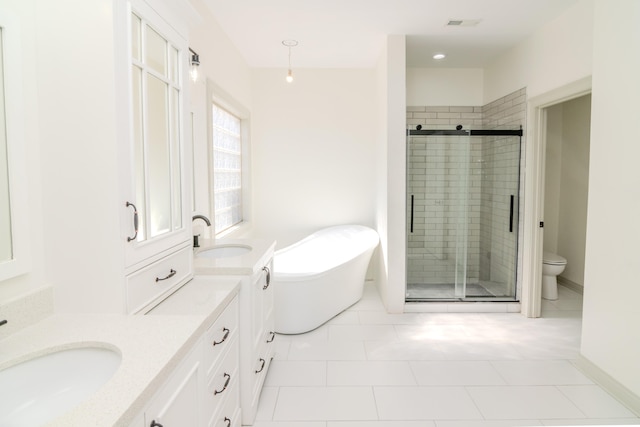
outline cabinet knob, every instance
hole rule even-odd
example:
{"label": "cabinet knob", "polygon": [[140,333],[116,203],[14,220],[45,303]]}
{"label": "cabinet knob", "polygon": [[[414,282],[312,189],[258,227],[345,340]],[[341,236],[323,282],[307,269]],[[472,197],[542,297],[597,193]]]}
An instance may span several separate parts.
{"label": "cabinet knob", "polygon": [[225,416],[224,421],[226,423],[226,427],[230,427],[231,425],[231,418],[230,420],[227,416],[226,418]]}
{"label": "cabinet knob", "polygon": [[150,425],[150,427],[163,427],[163,425],[159,423],[154,420],[153,419]]}

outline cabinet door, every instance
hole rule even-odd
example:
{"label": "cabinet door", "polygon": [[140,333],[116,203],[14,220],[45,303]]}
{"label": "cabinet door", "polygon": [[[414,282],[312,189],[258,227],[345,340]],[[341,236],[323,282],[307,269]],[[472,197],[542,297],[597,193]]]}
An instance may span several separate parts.
{"label": "cabinet door", "polygon": [[156,394],[145,413],[145,422],[148,427],[161,425],[163,427],[173,427],[196,426],[201,425],[200,408],[200,400],[202,396],[200,389],[202,370],[201,356],[202,352],[201,343],[192,350],[190,354],[173,373],[168,381]]}
{"label": "cabinet door", "polygon": [[125,141],[123,168],[122,202],[126,265],[130,266],[190,239],[189,198],[186,160],[188,151],[184,115],[186,110],[188,46],[184,37],[175,31],[172,23],[161,17],[142,0],[132,0],[128,12],[128,45],[127,72],[129,84],[128,114],[121,118],[127,130]]}

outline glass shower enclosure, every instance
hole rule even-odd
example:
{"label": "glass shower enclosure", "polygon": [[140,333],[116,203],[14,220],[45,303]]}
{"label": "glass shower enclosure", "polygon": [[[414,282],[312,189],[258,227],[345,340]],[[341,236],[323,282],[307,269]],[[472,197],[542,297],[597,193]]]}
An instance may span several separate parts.
{"label": "glass shower enclosure", "polygon": [[433,130],[411,129],[407,131],[407,268],[406,302],[430,301],[517,301],[516,271],[517,263],[520,172],[521,129],[465,130],[458,125],[456,130]]}

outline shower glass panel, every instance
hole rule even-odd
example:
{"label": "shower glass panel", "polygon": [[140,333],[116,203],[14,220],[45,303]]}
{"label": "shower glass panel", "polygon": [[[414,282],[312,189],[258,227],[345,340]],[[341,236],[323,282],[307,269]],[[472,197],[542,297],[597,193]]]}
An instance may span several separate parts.
{"label": "shower glass panel", "polygon": [[407,139],[407,282],[406,301],[515,301],[518,227],[518,202],[520,175],[520,131],[422,131],[410,130]]}

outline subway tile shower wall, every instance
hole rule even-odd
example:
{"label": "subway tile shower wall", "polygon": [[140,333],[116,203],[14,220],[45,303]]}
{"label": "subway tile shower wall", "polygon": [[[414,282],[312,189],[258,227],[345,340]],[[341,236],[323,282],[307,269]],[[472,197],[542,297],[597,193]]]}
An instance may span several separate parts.
{"label": "subway tile shower wall", "polygon": [[[414,232],[408,235],[408,256],[413,259],[409,264],[408,283],[440,283],[444,280],[454,280],[443,276],[443,272],[451,269],[447,267],[455,258],[458,224],[456,210],[460,208],[460,201],[448,191],[453,187],[465,186],[465,174],[468,174],[468,220],[466,224],[468,237],[467,254],[467,279],[472,283],[481,281],[491,293],[491,283],[504,283],[516,267],[517,241],[504,225],[509,219],[509,204],[503,202],[515,194],[517,201],[521,200],[518,187],[523,188],[522,176],[504,183],[504,169],[518,171],[517,167],[524,153],[524,144],[519,151],[511,144],[502,144],[497,137],[474,138],[469,151],[440,137],[430,137],[427,151],[426,138],[414,139],[408,149],[408,174],[407,187],[410,195],[414,194]],[[413,129],[419,124],[425,129],[453,129],[460,124],[466,129],[524,128],[526,117],[526,90],[522,89],[484,106],[407,106],[407,127]],[[517,202],[515,214],[517,219],[520,211]],[[504,293],[502,288],[494,291]]]}

